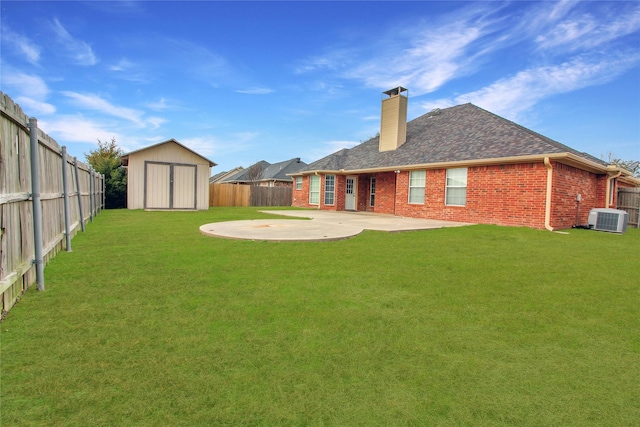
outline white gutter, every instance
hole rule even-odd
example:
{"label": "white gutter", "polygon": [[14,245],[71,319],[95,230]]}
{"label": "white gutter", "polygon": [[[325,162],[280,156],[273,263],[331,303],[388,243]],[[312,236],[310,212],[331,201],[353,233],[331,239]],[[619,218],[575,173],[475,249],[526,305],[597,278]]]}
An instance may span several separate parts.
{"label": "white gutter", "polygon": [[547,182],[546,195],[545,218],[545,228],[549,231],[554,231],[550,224],[551,214],[552,189],[553,179],[553,171],[551,163],[549,157],[544,157],[544,164],[547,169]]}
{"label": "white gutter", "polygon": [[420,164],[394,165],[381,167],[346,170],[342,169],[338,170],[318,170],[286,174],[290,176],[312,174],[316,172],[323,174],[359,174],[368,173],[391,172],[397,170],[411,170],[442,169],[458,167],[466,167],[508,164],[533,163],[543,161],[547,159],[569,164],[591,172],[603,174],[611,171],[611,167],[600,164],[568,152],[562,153],[555,153],[532,155],[467,160],[446,162],[440,162]]}

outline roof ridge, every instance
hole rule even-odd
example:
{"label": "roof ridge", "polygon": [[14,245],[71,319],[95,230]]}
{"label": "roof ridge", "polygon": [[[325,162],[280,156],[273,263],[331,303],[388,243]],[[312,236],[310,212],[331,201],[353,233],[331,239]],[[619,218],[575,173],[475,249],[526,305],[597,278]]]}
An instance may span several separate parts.
{"label": "roof ridge", "polygon": [[533,130],[501,116],[476,105],[472,103],[468,103],[460,105],[470,105],[478,109],[512,125],[517,127],[522,130],[534,136],[542,139],[546,142],[556,146],[556,148],[559,148],[571,153],[578,155],[589,160],[596,160],[603,164],[607,164],[601,160],[590,154],[585,152],[581,152],[572,148],[567,145],[553,139]]}

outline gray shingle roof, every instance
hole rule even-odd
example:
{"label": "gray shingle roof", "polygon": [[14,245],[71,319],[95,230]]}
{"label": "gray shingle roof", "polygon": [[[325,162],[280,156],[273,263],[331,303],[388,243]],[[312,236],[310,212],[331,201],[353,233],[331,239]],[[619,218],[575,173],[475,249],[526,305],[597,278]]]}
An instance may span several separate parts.
{"label": "gray shingle roof", "polygon": [[407,138],[405,143],[393,151],[379,152],[379,137],[375,137],[350,149],[344,149],[312,163],[302,171],[327,170],[356,170],[378,168],[388,168],[436,163],[459,162],[478,160],[548,154],[571,153],[590,161],[605,165],[606,163],[588,154],[580,152],[476,106],[469,103],[427,113],[407,123]]}
{"label": "gray shingle roof", "polygon": [[301,161],[300,158],[294,158],[292,159],[272,164],[270,164],[263,160],[223,180],[223,182],[251,182],[251,169],[256,166],[261,168],[262,172],[259,181],[286,181],[291,182],[292,178],[286,175],[289,173],[294,173],[299,171],[307,166],[307,164]]}

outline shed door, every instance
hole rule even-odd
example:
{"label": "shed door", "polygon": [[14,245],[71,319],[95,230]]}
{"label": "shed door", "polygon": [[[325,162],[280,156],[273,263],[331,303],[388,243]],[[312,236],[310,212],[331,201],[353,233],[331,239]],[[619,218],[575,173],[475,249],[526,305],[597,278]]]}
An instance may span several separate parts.
{"label": "shed door", "polygon": [[170,164],[145,163],[145,187],[144,191],[145,195],[145,208],[154,209],[166,209],[170,208]]}
{"label": "shed door", "polygon": [[172,208],[179,209],[196,209],[196,185],[197,169],[195,165],[172,165],[173,169],[173,183],[172,188],[173,204]]}
{"label": "shed door", "polygon": [[162,163],[147,161],[145,164],[145,174],[144,205],[145,209],[196,209],[197,171],[197,165]]}

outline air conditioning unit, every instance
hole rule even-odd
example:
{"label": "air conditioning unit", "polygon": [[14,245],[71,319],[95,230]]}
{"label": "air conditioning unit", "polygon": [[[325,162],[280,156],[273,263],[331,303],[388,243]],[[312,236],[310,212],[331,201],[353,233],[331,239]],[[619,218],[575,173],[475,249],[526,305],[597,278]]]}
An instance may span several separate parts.
{"label": "air conditioning unit", "polygon": [[626,231],[628,219],[628,214],[626,211],[609,208],[596,208],[590,210],[588,217],[588,224],[591,229],[602,231],[622,233]]}

